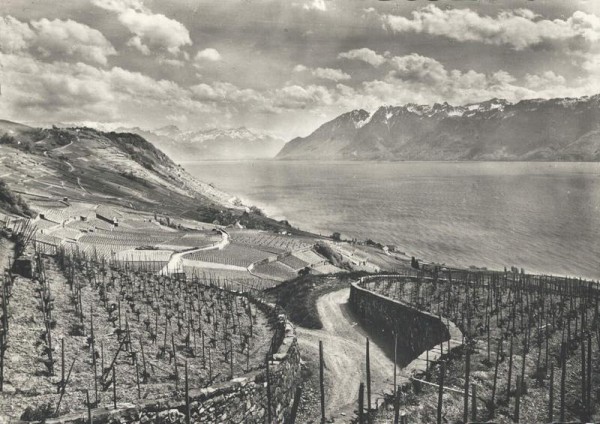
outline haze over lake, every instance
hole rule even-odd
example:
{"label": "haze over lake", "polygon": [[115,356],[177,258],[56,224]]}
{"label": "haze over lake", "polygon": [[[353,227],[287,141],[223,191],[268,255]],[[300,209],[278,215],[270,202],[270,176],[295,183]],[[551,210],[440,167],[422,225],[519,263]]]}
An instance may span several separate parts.
{"label": "haze over lake", "polygon": [[399,246],[400,250],[425,259],[466,266],[473,265],[497,268],[514,265],[531,271],[600,279],[600,164],[595,163],[417,162],[376,163],[372,162],[348,162],[322,163],[261,161],[257,162],[188,162],[183,165],[195,176],[262,208],[270,215],[279,219],[287,219],[295,226],[325,234],[340,231],[346,238],[370,239]]}

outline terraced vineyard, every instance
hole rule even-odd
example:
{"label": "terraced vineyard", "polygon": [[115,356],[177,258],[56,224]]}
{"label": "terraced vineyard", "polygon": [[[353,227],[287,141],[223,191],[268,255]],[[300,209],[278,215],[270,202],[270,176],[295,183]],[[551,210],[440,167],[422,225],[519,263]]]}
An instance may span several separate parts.
{"label": "terraced vineyard", "polygon": [[210,250],[195,252],[184,255],[184,259],[195,261],[209,262],[235,266],[240,267],[247,267],[251,264],[271,258],[275,259],[277,257],[273,253],[267,252],[245,245],[240,245],[236,243],[231,243],[221,250]]}
{"label": "terraced vineyard", "polygon": [[62,251],[56,260],[37,256],[37,272],[34,279],[11,276],[4,280],[3,289],[11,295],[8,310],[8,348],[3,367],[0,416],[13,419],[60,415],[72,410],[85,410],[88,395],[91,407],[104,406],[141,399],[182,397],[186,369],[193,388],[203,387],[262,366],[273,335],[268,317],[262,314],[249,298],[219,288],[209,280],[199,278],[184,280],[122,269]]}
{"label": "terraced vineyard", "polygon": [[327,260],[312,250],[302,250],[304,251],[295,252],[294,255],[297,258],[312,265],[323,264],[327,263]]}
{"label": "terraced vineyard", "polygon": [[310,265],[311,264],[300,259],[293,255],[287,255],[280,258],[279,257],[279,261],[285,265],[286,265],[296,272]]}
{"label": "terraced vineyard", "polygon": [[[440,371],[440,362],[431,367],[425,378],[435,383],[441,381],[440,372],[445,374],[443,385],[453,391],[445,393],[440,404],[438,389],[429,385],[420,385],[418,393],[406,393],[400,403],[414,422],[435,422],[437,408],[449,422],[491,420],[498,423],[523,422],[598,422],[600,417],[600,289],[597,283],[572,279],[529,275],[507,272],[503,273],[454,271],[414,275],[410,277],[384,277],[363,283],[367,289],[411,304],[423,310],[448,318],[459,326],[465,337],[466,351],[458,357],[444,358],[445,371]],[[389,422],[393,415],[383,413],[378,422]]]}
{"label": "terraced vineyard", "polygon": [[229,230],[232,240],[239,244],[254,246],[260,246],[261,249],[276,253],[292,252],[297,250],[309,248],[315,243],[309,239],[306,239],[290,236],[281,235],[251,230]]}
{"label": "terraced vineyard", "polygon": [[262,263],[255,266],[252,272],[257,276],[277,281],[283,281],[297,277],[298,273],[288,266],[278,261],[272,261],[274,262]]}

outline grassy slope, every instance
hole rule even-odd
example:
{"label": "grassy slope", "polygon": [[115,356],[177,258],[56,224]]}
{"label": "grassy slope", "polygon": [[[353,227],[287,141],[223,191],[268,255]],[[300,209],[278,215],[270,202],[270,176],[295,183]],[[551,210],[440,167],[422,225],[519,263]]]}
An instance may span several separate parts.
{"label": "grassy slope", "polygon": [[[57,200],[67,197],[71,199],[89,202],[111,204],[118,206],[227,225],[238,221],[249,228],[298,232],[284,222],[278,222],[264,216],[257,210],[245,211],[226,204],[205,185],[197,181],[162,152],[138,135],[126,133],[106,133],[87,128],[53,129],[36,129],[11,123],[0,127],[0,147],[5,158],[5,163],[12,173],[6,178],[9,188],[17,187],[20,192],[46,192],[44,185],[52,184],[49,195]],[[42,209],[48,206],[31,197],[33,208]],[[23,180],[23,173],[32,178]]]}

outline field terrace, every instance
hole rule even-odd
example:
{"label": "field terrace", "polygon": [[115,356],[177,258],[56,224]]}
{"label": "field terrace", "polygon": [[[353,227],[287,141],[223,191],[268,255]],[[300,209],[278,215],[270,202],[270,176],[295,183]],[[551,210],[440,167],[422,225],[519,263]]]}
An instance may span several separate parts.
{"label": "field terrace", "polygon": [[189,275],[204,276],[211,280],[225,284],[254,289],[271,287],[280,282],[297,277],[300,272],[307,269],[316,274],[341,272],[313,250],[315,239],[263,231],[232,228],[225,229],[206,223],[171,220],[160,216],[111,206],[77,202],[64,201],[58,207],[45,209],[32,222],[37,229],[34,239],[38,249],[46,253],[54,253],[61,248],[100,261],[117,262],[131,269],[158,272],[184,272]]}
{"label": "field terrace", "polygon": [[[436,363],[431,363],[424,377],[429,384],[414,383],[415,390],[400,393],[399,404],[410,420],[416,422],[436,422],[438,406],[446,422],[493,422],[500,423],[523,422],[600,422],[600,291],[598,283],[574,279],[504,272],[435,271],[404,276],[392,276],[363,283],[363,287],[371,291],[412,305],[420,309],[449,319],[458,325],[465,337],[465,349],[457,355],[451,355]],[[374,422],[390,422],[395,414],[393,408],[380,412]],[[438,384],[441,380],[445,389],[440,403]],[[440,375],[442,362],[445,368],[443,381]]]}
{"label": "field terrace", "polygon": [[191,389],[205,387],[262,368],[274,334],[270,319],[246,297],[214,286],[209,281],[196,278],[186,280],[125,269],[90,260],[84,256],[68,254],[63,250],[53,258],[37,257],[37,273],[33,279],[10,275],[3,278],[3,288],[9,293],[10,329],[8,340],[11,354],[3,362],[3,390],[0,394],[0,416],[24,420],[61,415],[74,410],[86,410],[88,393],[91,407],[108,407],[114,403],[134,403],[139,399],[177,398],[183,396],[186,367]]}

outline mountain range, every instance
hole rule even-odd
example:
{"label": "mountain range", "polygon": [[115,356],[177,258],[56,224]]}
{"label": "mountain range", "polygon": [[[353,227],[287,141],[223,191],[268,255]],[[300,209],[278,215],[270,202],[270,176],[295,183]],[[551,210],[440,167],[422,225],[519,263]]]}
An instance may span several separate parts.
{"label": "mountain range", "polygon": [[183,131],[173,124],[153,130],[143,130],[139,128],[119,128],[118,131],[131,132],[139,135],[151,142],[176,161],[196,159],[201,160],[228,160],[273,158],[280,150],[284,144],[284,140],[262,133],[255,132],[244,127],[229,129],[214,129],[194,131]]}
{"label": "mountain range", "polygon": [[600,161],[600,94],[578,98],[542,99],[523,100],[515,104],[502,99],[493,99],[484,102],[462,106],[453,106],[448,103],[429,105],[382,106],[372,114],[364,110],[356,110],[343,114],[321,126],[306,137],[297,137],[286,144],[275,158],[285,160],[520,160],[543,161]]}

